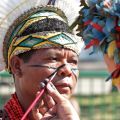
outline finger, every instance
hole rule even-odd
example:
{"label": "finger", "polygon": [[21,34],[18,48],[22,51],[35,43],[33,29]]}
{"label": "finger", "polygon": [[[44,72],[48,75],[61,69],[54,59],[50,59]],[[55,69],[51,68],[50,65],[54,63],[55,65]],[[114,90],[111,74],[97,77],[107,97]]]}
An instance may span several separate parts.
{"label": "finger", "polygon": [[52,119],[53,120],[53,117],[56,116],[56,107],[52,107],[54,108],[49,109],[49,111],[45,113],[43,117],[41,117],[43,118],[39,120],[45,120]]}
{"label": "finger", "polygon": [[57,116],[46,116],[43,118],[39,120],[62,120]]}
{"label": "finger", "polygon": [[55,101],[56,103],[60,103],[64,101],[65,99],[58,91],[55,87],[52,82],[50,82],[48,83],[46,89],[47,87],[48,92]]}
{"label": "finger", "polygon": [[46,106],[43,106],[39,108],[39,112],[43,115],[49,110]]}
{"label": "finger", "polygon": [[41,119],[39,120],[54,120],[52,118],[54,117],[50,115],[46,115],[48,116],[45,116]]}
{"label": "finger", "polygon": [[[44,103],[43,99],[39,99],[41,100],[38,100],[34,107],[37,108],[39,108],[39,106],[43,106],[44,104]],[[36,95],[36,98],[38,96],[40,92],[38,91]]]}
{"label": "finger", "polygon": [[55,102],[52,97],[48,94],[45,94],[44,99],[44,100],[46,103],[48,107],[48,108],[52,108],[55,104]]}
{"label": "finger", "polygon": [[41,119],[43,115],[39,112],[39,108],[38,110],[35,106],[32,110],[32,114],[34,119],[37,120]]}
{"label": "finger", "polygon": [[50,114],[54,116],[55,115],[56,115],[57,110],[57,106],[55,105],[54,107],[50,108],[48,112],[45,114]]}
{"label": "finger", "polygon": [[[36,104],[34,107],[34,111],[35,109],[38,110],[39,110],[39,111],[43,116],[48,110],[48,108],[44,100],[42,99],[40,99]],[[39,92],[37,92],[36,96],[39,95]]]}

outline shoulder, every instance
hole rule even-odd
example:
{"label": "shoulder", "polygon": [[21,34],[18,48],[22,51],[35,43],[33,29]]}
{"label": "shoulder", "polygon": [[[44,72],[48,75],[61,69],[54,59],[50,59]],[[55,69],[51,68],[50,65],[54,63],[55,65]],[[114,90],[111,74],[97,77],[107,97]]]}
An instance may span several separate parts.
{"label": "shoulder", "polygon": [[8,116],[5,110],[1,110],[0,108],[0,120],[9,120]]}

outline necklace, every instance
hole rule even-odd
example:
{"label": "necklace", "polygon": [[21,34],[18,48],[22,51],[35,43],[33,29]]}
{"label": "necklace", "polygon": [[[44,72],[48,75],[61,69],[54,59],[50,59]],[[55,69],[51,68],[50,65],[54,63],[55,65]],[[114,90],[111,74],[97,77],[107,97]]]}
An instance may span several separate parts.
{"label": "necklace", "polygon": [[[24,114],[24,113],[20,104],[17,97],[16,93],[12,94],[12,97],[11,98],[4,107],[4,108],[7,113],[10,120],[20,120]],[[27,117],[25,120],[29,120]]]}

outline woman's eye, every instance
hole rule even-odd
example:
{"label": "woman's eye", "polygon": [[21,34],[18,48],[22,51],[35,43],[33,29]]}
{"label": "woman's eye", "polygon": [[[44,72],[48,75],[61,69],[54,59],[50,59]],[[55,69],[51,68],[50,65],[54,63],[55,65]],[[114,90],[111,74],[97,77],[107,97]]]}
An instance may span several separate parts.
{"label": "woman's eye", "polygon": [[73,64],[77,65],[78,63],[78,61],[76,60],[71,60],[70,63]]}
{"label": "woman's eye", "polygon": [[55,57],[51,57],[50,60],[54,60],[57,61],[57,58]]}

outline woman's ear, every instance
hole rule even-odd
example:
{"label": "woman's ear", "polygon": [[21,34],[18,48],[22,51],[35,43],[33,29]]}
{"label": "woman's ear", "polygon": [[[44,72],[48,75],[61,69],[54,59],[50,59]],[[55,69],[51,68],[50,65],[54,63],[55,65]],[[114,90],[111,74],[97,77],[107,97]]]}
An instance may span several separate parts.
{"label": "woman's ear", "polygon": [[10,66],[12,74],[16,75],[14,76],[19,76],[19,78],[22,74],[21,66],[22,62],[22,61],[18,56],[14,56],[11,58],[10,65]]}

